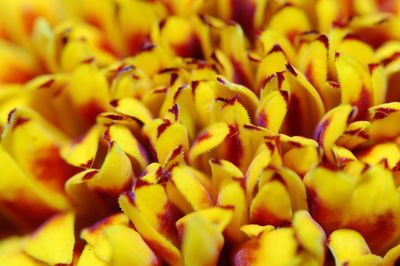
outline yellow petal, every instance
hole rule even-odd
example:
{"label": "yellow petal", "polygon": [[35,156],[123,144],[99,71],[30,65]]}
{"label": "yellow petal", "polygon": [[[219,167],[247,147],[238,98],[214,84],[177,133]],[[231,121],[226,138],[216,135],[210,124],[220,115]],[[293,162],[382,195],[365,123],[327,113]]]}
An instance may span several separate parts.
{"label": "yellow petal", "polygon": [[23,250],[33,257],[41,261],[51,264],[68,264],[72,262],[74,243],[75,245],[74,228],[75,216],[71,213],[57,215],[48,220],[47,222],[30,235],[24,238],[23,243]]}
{"label": "yellow petal", "polygon": [[314,139],[324,148],[327,158],[334,162],[333,156],[331,150],[333,146],[336,141],[342,134],[345,130],[348,122],[352,119],[354,114],[351,106],[347,105],[341,105],[327,112],[319,123],[314,133]]}
{"label": "yellow petal", "polygon": [[92,167],[94,162],[98,146],[100,134],[98,127],[94,126],[81,138],[72,142],[67,145],[64,145],[61,150],[61,155],[69,164],[80,167],[88,168]]}
{"label": "yellow petal", "polygon": [[118,266],[133,265],[153,266],[157,265],[161,265],[161,263],[157,256],[149,247],[142,238],[135,230],[131,228],[126,225],[114,225],[106,228],[104,233],[110,244],[112,252],[112,257],[111,261],[112,265]]}
{"label": "yellow petal", "polygon": [[229,133],[229,128],[227,124],[220,122],[221,123],[212,124],[198,135],[190,150],[189,154],[190,162],[192,162],[200,155],[209,151],[217,146],[223,142],[225,138]]}
{"label": "yellow petal", "polygon": [[183,237],[182,250],[183,261],[185,265],[213,265],[217,264],[219,255],[220,252],[224,243],[224,239],[222,235],[211,222],[208,221],[200,215],[193,215],[186,223]]}
{"label": "yellow petal", "polygon": [[126,214],[135,226],[137,230],[143,238],[149,245],[154,252],[159,256],[172,265],[179,265],[181,262],[181,255],[179,249],[153,227],[141,212],[135,205],[134,195],[131,193],[129,194],[122,194],[119,199],[119,204],[124,213]]}
{"label": "yellow petal", "polygon": [[122,214],[116,214],[105,218],[97,222],[93,225],[89,227],[82,230],[81,233],[81,238],[85,240],[89,246],[90,250],[87,251],[89,256],[92,252],[94,256],[90,257],[96,257],[104,262],[110,262],[112,257],[112,250],[113,248],[111,244],[104,233],[107,228],[117,225],[121,225],[128,226],[128,219],[126,215]]}
{"label": "yellow petal", "polygon": [[366,254],[370,254],[371,252],[368,245],[364,239],[361,234],[354,230],[348,229],[340,229],[333,232],[329,237],[329,248],[333,255],[335,259],[336,265],[341,265],[349,262],[353,259],[362,256]]}
{"label": "yellow petal", "polygon": [[130,161],[126,154],[122,150],[117,143],[111,141],[110,145],[109,150],[105,159],[100,169],[97,173],[90,177],[88,181],[88,186],[92,189],[101,191],[111,195],[119,195],[120,192],[124,190],[127,186],[131,184],[134,175]]}
{"label": "yellow petal", "polygon": [[262,225],[272,225],[277,226],[281,225],[292,218],[292,212],[291,201],[289,196],[283,184],[277,181],[273,181],[266,184],[259,189],[259,191],[254,198],[250,206],[250,220],[254,223]]}
{"label": "yellow petal", "polygon": [[101,266],[105,266],[109,265],[104,261],[98,258],[94,252],[93,248],[90,245],[86,244],[81,254],[77,263],[77,266],[89,266],[94,265]]}
{"label": "yellow petal", "polygon": [[188,169],[187,167],[183,166],[178,166],[173,169],[171,175],[171,180],[174,185],[181,194],[185,200],[189,203],[194,210],[198,210],[207,208],[212,205],[211,198],[208,192],[204,186],[198,181]]}

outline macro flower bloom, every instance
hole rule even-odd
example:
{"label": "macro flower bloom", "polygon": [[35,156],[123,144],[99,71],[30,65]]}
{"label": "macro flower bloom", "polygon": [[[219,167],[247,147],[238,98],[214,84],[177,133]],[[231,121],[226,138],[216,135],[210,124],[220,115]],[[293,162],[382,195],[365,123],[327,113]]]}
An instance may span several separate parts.
{"label": "macro flower bloom", "polygon": [[0,7],[0,266],[42,266],[47,265],[102,266],[152,265],[197,266],[227,265],[312,266],[348,265],[395,266],[400,264],[400,11],[400,0],[151,0],[2,0]]}

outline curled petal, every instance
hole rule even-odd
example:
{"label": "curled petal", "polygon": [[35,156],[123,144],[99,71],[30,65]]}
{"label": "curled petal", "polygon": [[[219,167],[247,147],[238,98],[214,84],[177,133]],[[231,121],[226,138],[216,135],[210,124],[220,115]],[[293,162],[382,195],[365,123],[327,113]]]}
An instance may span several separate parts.
{"label": "curled petal", "polygon": [[357,155],[358,159],[363,162],[369,165],[376,165],[382,163],[390,169],[393,169],[398,163],[400,159],[400,152],[399,148],[396,144],[392,143],[381,143],[383,144],[378,144],[370,148],[371,149],[361,150]]}
{"label": "curled petal", "polygon": [[340,172],[334,172],[324,168],[320,167],[309,172],[304,179],[304,183],[307,189],[307,200],[311,215],[323,228],[329,232],[340,227],[343,216],[345,212],[342,206],[346,206],[351,198],[354,185],[354,181],[351,176],[345,174]]}
{"label": "curled petal", "polygon": [[115,108],[115,111],[133,118],[138,120],[142,123],[145,124],[150,121],[152,120],[152,116],[150,112],[147,108],[148,107],[144,106],[142,102],[134,98],[121,98],[123,99],[118,99],[111,101],[111,105]]}
{"label": "curled petal", "polygon": [[181,146],[185,150],[187,150],[189,145],[188,142],[188,133],[186,128],[182,124],[165,119],[156,119],[151,122],[152,123],[148,123],[143,127],[143,131],[147,134],[150,139],[150,143],[154,149],[155,154],[154,155],[160,164],[164,164],[166,160],[170,154],[172,152]]}
{"label": "curled petal", "polygon": [[132,181],[134,174],[132,170],[131,162],[127,156],[122,150],[117,143],[111,142],[107,155],[99,171],[93,175],[88,177],[88,187],[92,189],[104,192],[111,195],[117,195],[125,189]]}
{"label": "curled petal", "polygon": [[[341,265],[344,263],[349,263],[353,260],[359,258],[357,257],[366,256],[371,253],[367,243],[364,239],[361,234],[356,231],[349,229],[341,229],[333,232],[329,237],[329,242],[328,246],[333,255],[335,259],[336,265]],[[368,263],[368,265],[375,265],[377,264],[372,264]]]}
{"label": "curled petal", "polygon": [[105,234],[104,234],[107,228],[112,227],[117,225],[121,225],[128,226],[128,219],[126,215],[122,214],[116,214],[105,218],[97,222],[93,225],[89,227],[82,230],[80,235],[82,239],[84,239],[90,247],[91,250],[86,252],[93,253],[95,257],[105,262],[110,262],[112,258],[112,250],[113,248]]}
{"label": "curled petal", "polygon": [[277,181],[273,181],[266,184],[259,189],[259,191],[254,198],[250,206],[250,220],[254,223],[262,225],[270,225],[279,226],[283,224],[287,221],[291,220],[292,216],[292,210],[290,198],[283,184]]}
{"label": "curled petal", "polygon": [[190,205],[193,210],[199,210],[207,208],[212,205],[211,197],[207,190],[193,174],[189,171],[188,167],[182,166],[178,166],[173,169],[171,175],[171,179],[172,183],[176,188],[182,196]]}
{"label": "curled petal", "polygon": [[327,112],[319,123],[314,133],[314,139],[323,147],[325,152],[328,159],[334,162],[332,152],[332,148],[334,144],[337,140],[343,133],[347,127],[347,123],[352,119],[354,115],[354,111],[350,105],[341,105]]}
{"label": "curled petal", "polygon": [[202,154],[207,152],[211,150],[223,142],[225,138],[229,133],[229,128],[227,124],[221,122],[217,123],[211,125],[198,135],[190,150],[189,155],[190,162],[192,162],[198,157]]}
{"label": "curled petal", "polygon": [[393,242],[400,234],[400,225],[399,221],[400,211],[400,198],[393,179],[392,173],[380,166],[373,166],[366,171],[358,182],[355,188],[351,199],[347,204],[348,208],[345,216],[343,220],[343,226],[354,229],[361,233],[374,253],[381,252],[390,246]]}
{"label": "curled petal", "polygon": [[390,140],[390,139],[394,138],[400,134],[400,127],[398,127],[398,122],[400,118],[400,102],[390,102],[392,103],[387,103],[375,106],[370,108],[369,111],[371,120],[371,124],[370,133],[372,139],[378,141]]}
{"label": "curled petal", "polygon": [[99,127],[94,126],[83,136],[75,141],[63,146],[61,150],[61,154],[64,159],[70,164],[79,167],[88,168],[92,167],[95,159],[96,153],[98,148],[100,133]]}
{"label": "curled petal", "polygon": [[127,194],[122,194],[119,199],[119,203],[122,210],[129,218],[132,222],[139,233],[146,242],[156,254],[166,261],[172,265],[179,265],[181,262],[181,255],[179,249],[168,239],[156,230],[146,218],[142,212],[138,208],[135,204],[134,196],[131,192]]}
{"label": "curled petal", "polygon": [[361,118],[364,117],[368,109],[374,102],[372,88],[372,84],[370,75],[368,71],[365,66],[355,60],[351,58],[346,55],[340,54],[336,59],[336,65],[341,91],[341,102],[345,104],[350,104],[358,107],[358,113],[357,117]]}
{"label": "curled petal", "polygon": [[355,121],[357,122],[350,123],[346,129],[336,142],[339,145],[351,150],[366,143],[369,140],[370,134],[371,123],[367,121]]}
{"label": "curled petal", "polygon": [[[295,40],[296,36],[311,29],[310,23],[308,20],[307,16],[303,10],[295,6],[288,6],[284,7],[274,14],[271,19],[269,23],[269,28],[279,32],[284,35],[293,43]],[[281,23],[284,21],[286,23]]]}
{"label": "curled petal", "polygon": [[183,238],[182,249],[183,263],[186,265],[216,265],[218,261],[219,254],[221,250],[224,243],[224,239],[222,235],[212,223],[200,215],[192,215],[187,221],[185,227]]}
{"label": "curled petal", "polygon": [[114,124],[109,127],[105,134],[109,139],[111,141],[116,143],[126,154],[132,158],[138,163],[139,167],[137,167],[133,162],[133,167],[136,172],[140,172],[142,170],[148,165],[149,161],[148,155],[146,151],[140,142],[136,138],[132,132],[126,127],[118,124]]}
{"label": "curled petal", "polygon": [[302,210],[296,212],[293,219],[292,226],[296,233],[296,235],[300,242],[303,247],[314,256],[321,265],[324,260],[325,254],[325,250],[324,245],[326,240],[325,233],[316,221],[313,220],[311,216],[307,211]]}

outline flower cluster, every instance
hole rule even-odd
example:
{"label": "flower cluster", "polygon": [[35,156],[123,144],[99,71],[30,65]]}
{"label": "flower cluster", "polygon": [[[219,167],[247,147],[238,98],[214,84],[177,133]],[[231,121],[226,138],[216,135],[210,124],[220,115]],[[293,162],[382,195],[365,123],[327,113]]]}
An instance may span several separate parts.
{"label": "flower cluster", "polygon": [[400,262],[400,1],[394,0],[111,0],[1,0],[0,8],[0,266],[76,265],[81,266],[173,265],[178,266],[244,265],[298,266],[347,265],[396,266]]}

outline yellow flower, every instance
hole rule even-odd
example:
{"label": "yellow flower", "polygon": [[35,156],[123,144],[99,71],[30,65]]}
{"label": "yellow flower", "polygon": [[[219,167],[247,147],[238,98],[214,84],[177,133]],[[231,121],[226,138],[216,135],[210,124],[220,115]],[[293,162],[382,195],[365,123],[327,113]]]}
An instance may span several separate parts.
{"label": "yellow flower", "polygon": [[287,0],[231,0],[162,0],[158,1],[124,0],[80,1],[76,0],[3,0],[0,6],[0,265],[11,266],[69,265],[73,266],[152,265],[199,266],[222,265],[381,265],[388,266],[397,265],[400,259],[400,95],[399,91],[400,17],[400,1],[356,0]]}

